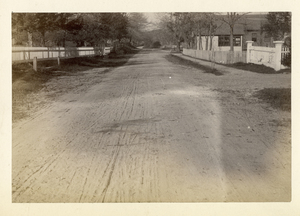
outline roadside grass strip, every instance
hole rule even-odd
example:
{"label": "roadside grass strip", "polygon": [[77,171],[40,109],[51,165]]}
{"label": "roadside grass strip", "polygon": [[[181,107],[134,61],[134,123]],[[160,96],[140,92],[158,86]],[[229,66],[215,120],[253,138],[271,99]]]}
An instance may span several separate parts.
{"label": "roadside grass strip", "polygon": [[256,97],[261,100],[262,100],[267,103],[273,108],[285,111],[287,111],[291,112],[291,88],[265,88],[263,89],[258,91],[253,95]]}
{"label": "roadside grass strip", "polygon": [[211,73],[217,76],[223,75],[223,73],[218,70],[217,69],[213,67],[209,67],[196,63],[192,61],[181,58],[177,56],[172,55],[170,54],[165,57],[167,60],[175,64],[179,64],[181,65],[193,67],[204,71],[204,73]]}

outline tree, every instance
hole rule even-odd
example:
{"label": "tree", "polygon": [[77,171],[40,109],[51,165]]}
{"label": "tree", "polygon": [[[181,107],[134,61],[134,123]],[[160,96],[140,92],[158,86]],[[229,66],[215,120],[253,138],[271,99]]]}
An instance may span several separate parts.
{"label": "tree", "polygon": [[124,38],[128,37],[128,17],[126,13],[12,13],[12,32],[13,38],[17,38],[17,43],[22,44],[20,36],[22,32],[22,40],[24,31],[27,35],[28,46],[32,46],[34,41],[35,45],[42,46],[62,45],[65,46],[66,40],[74,42],[79,46],[83,46],[87,44],[94,46],[105,43],[109,40],[113,41],[116,40],[120,41]]}
{"label": "tree", "polygon": [[[215,35],[216,30],[223,25],[222,24],[222,23],[218,25],[217,23],[218,17],[215,13],[205,13],[204,12],[202,20],[203,19],[202,27],[203,29],[206,33],[205,35],[206,39],[206,50],[211,50],[212,48],[212,40]],[[208,48],[208,44],[210,45]]]}
{"label": "tree", "polygon": [[286,34],[291,32],[291,13],[289,12],[269,12],[266,16],[267,22],[262,27],[262,31],[266,32],[268,36],[273,37],[274,40],[283,40],[283,39],[286,35]]}
{"label": "tree", "polygon": [[159,20],[158,27],[160,28],[152,31],[152,32],[155,32],[154,36],[156,38],[152,41],[159,40],[162,44],[166,44],[170,45],[174,44],[174,42],[178,43],[176,42],[176,38],[174,34],[170,29],[169,27],[170,23],[170,14],[168,13],[158,13],[157,16]]}
{"label": "tree", "polygon": [[[74,14],[60,13],[12,13],[12,30],[18,33],[26,31],[28,35],[28,42],[29,46],[32,46],[32,34],[38,34],[37,38],[39,39],[42,46],[46,46],[46,33],[53,32],[61,30],[71,30],[77,29],[81,27],[79,20],[76,16],[74,19]],[[52,38],[52,40],[56,40],[56,38]]]}
{"label": "tree", "polygon": [[126,13],[113,13],[112,16],[112,21],[113,21],[111,25],[111,33],[113,41],[115,39],[121,41],[122,38],[126,38],[128,35],[127,26],[128,28],[128,18]]}
{"label": "tree", "polygon": [[192,47],[193,45],[195,36],[194,31],[194,25],[192,13],[182,13],[181,16],[181,20],[180,24],[181,26],[182,36],[188,48]]}
{"label": "tree", "polygon": [[206,25],[205,24],[205,18],[204,13],[192,13],[193,27],[193,28],[195,35],[199,37],[199,49],[201,50],[203,49],[202,42],[202,34],[204,31]]}
{"label": "tree", "polygon": [[82,14],[66,13],[58,13],[57,15],[56,13],[55,28],[56,31],[54,32],[55,36],[53,39],[56,43],[58,45],[63,44],[61,45],[65,47],[65,43],[68,38],[70,38],[69,34],[72,33],[80,31],[84,26],[84,18]]}
{"label": "tree", "polygon": [[144,32],[144,30],[148,24],[148,23],[147,19],[143,13],[129,13],[128,16],[128,25],[127,29],[128,33],[129,41],[134,45],[141,43],[144,39],[145,36],[143,30]]}
{"label": "tree", "polygon": [[99,21],[101,24],[101,30],[103,33],[104,38],[108,40],[117,40],[121,41],[121,39],[128,36],[127,28],[128,26],[128,18],[126,13],[100,13],[99,16]]}
{"label": "tree", "polygon": [[12,13],[12,37],[13,39],[15,44],[22,45],[23,42],[27,42],[28,40],[28,35],[27,31],[25,32],[23,28],[22,29],[25,16],[25,14],[21,13]]}
{"label": "tree", "polygon": [[176,40],[178,52],[180,50],[181,44],[184,40],[184,25],[183,25],[186,13],[179,13],[175,12],[177,13],[171,13],[169,14],[169,18],[167,21],[167,27],[169,30],[173,35]]}
{"label": "tree", "polygon": [[[217,23],[217,15],[214,13],[172,13],[166,18],[160,22],[162,23],[161,28],[167,28],[173,35],[177,43],[178,50],[180,47],[180,43],[184,41],[187,45],[187,47],[193,47],[194,45],[196,36],[200,37],[200,49],[203,49],[201,42],[202,42],[201,37],[204,34],[206,38],[206,50],[212,50],[212,39],[214,36],[215,32],[221,25]],[[210,41],[210,47],[208,45]]]}
{"label": "tree", "polygon": [[27,36],[27,44],[30,46],[32,46],[32,35],[35,31],[36,30],[34,26],[35,18],[35,14],[33,13],[12,13],[12,28],[13,36],[17,35],[17,38],[21,33],[22,32],[26,32]]}
{"label": "tree", "polygon": [[222,21],[228,25],[230,29],[230,51],[234,51],[233,38],[234,31],[234,27],[237,22],[238,21],[245,15],[249,13],[244,13],[240,14],[235,12],[228,12],[226,16],[220,16]]}

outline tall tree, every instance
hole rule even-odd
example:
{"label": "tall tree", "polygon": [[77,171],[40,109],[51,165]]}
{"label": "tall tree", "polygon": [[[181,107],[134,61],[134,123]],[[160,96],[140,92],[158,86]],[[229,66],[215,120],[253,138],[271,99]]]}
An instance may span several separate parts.
{"label": "tall tree", "polygon": [[291,13],[289,12],[269,12],[266,16],[267,22],[262,27],[262,31],[264,31],[269,35],[267,36],[273,37],[274,40],[283,40],[283,39],[285,35],[286,34],[291,32]]}
{"label": "tall tree", "polygon": [[80,26],[77,19],[71,17],[74,15],[65,13],[62,14],[58,13],[12,13],[12,28],[17,30],[19,34],[22,31],[26,31],[28,34],[29,45],[32,46],[32,36],[34,33],[37,34],[42,46],[46,45],[46,32],[52,32],[60,30],[72,30]]}
{"label": "tall tree", "polygon": [[159,30],[154,30],[155,32],[155,36],[159,37],[159,39],[157,39],[163,43],[161,44],[165,44],[172,45],[175,41],[177,44],[176,38],[174,34],[171,30],[169,24],[170,26],[170,14],[168,13],[160,13],[156,15],[159,20],[158,26]]}
{"label": "tall tree", "polygon": [[106,39],[117,40],[121,41],[120,40],[128,35],[127,29],[128,23],[128,18],[126,13],[101,13],[100,16],[100,21],[102,30]]}
{"label": "tall tree", "polygon": [[12,13],[12,31],[13,37],[17,37],[22,32],[28,33],[29,46],[33,46],[31,41],[32,35],[38,35],[38,37],[34,38],[36,40],[35,44],[44,46],[65,44],[66,39],[77,43],[77,46],[82,46],[87,43],[95,46],[108,40],[120,40],[128,36],[128,17],[126,13],[97,13],[93,14],[89,13]]}
{"label": "tall tree", "polygon": [[144,31],[148,24],[148,23],[147,19],[143,13],[129,13],[128,16],[128,28],[127,28],[129,40],[132,44],[137,44],[144,40]]}
{"label": "tall tree", "polygon": [[215,13],[204,13],[203,16],[203,22],[202,27],[203,25],[204,32],[206,32],[205,36],[206,38],[206,50],[211,50],[212,48],[212,40],[215,35],[216,30],[222,25],[222,23],[220,24],[217,23],[218,17]]}
{"label": "tall tree", "polygon": [[195,35],[199,37],[199,47],[197,49],[199,48],[201,50],[203,49],[202,42],[202,36],[204,32],[206,25],[205,21],[206,21],[204,13],[198,12],[196,13],[192,13],[193,27]]}
{"label": "tall tree", "polygon": [[181,44],[184,40],[184,27],[183,22],[184,24],[185,14],[187,13],[181,13],[177,12],[175,13],[171,13],[169,14],[169,18],[167,21],[167,27],[172,34],[173,34],[177,44],[177,49],[180,50]]}
{"label": "tall tree", "polygon": [[56,13],[55,16],[55,23],[52,31],[52,35],[53,35],[51,39],[56,45],[60,45],[65,46],[66,39],[70,39],[70,34],[75,34],[75,32],[79,32],[84,26],[84,19],[83,14],[73,13]]}

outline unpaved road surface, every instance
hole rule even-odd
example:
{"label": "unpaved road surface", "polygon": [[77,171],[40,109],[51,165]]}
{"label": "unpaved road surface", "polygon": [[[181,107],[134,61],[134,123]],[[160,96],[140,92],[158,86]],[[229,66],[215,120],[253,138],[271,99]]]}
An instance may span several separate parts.
{"label": "unpaved road surface", "polygon": [[135,55],[123,66],[110,69],[96,68],[70,76],[61,76],[51,80],[39,94],[37,98],[48,101],[44,106],[27,118],[13,124],[12,167],[12,202],[174,202],[287,201],[291,201],[291,144],[290,113],[275,110],[251,96],[255,91],[267,87],[291,87],[291,74],[266,75],[234,70],[221,76],[205,73],[198,69],[173,64],[164,58],[169,53],[163,52],[142,52]]}

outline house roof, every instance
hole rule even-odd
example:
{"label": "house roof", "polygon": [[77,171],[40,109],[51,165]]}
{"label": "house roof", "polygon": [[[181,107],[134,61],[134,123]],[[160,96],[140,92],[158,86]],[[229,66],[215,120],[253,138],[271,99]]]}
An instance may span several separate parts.
{"label": "house roof", "polygon": [[[228,25],[225,23],[220,22],[217,24],[218,28],[216,30],[215,35],[230,35],[230,29],[229,25]],[[235,24],[233,33],[235,34],[233,35],[243,35],[245,33],[244,28],[244,26],[240,24],[236,23],[238,24]]]}
{"label": "house roof", "polygon": [[[266,22],[265,14],[250,14],[243,17],[235,24],[234,29],[234,35],[243,35],[248,31],[260,31],[261,29],[262,24]],[[216,23],[218,27],[215,33],[215,35],[230,35],[230,30],[229,25],[220,20]]]}

